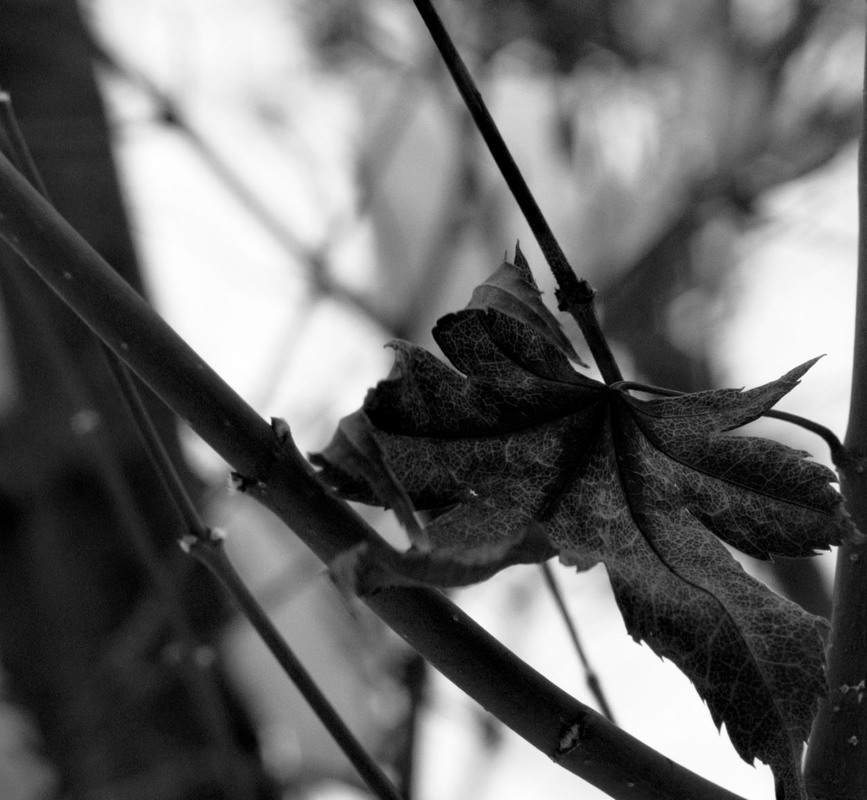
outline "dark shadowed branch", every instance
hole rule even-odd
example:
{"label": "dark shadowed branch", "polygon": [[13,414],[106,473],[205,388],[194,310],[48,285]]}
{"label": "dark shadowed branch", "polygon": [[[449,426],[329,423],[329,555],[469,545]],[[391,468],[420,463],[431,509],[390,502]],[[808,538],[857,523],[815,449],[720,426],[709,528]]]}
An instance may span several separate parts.
{"label": "dark shadowed branch", "polygon": [[535,237],[558,284],[557,296],[560,309],[571,314],[577,322],[600,371],[606,382],[613,382],[623,379],[598,322],[593,301],[595,292],[586,280],[577,277],[520,171],[469,72],[439,16],[429,0],[413,0],[495,162]]}
{"label": "dark shadowed branch", "polygon": [[857,529],[838,551],[833,601],[832,628],[828,646],[828,697],[822,703],[812,731],[805,768],[806,785],[814,797],[832,800],[850,800],[867,796],[867,702],[863,702],[867,684],[867,548],[867,442],[867,148],[864,141],[865,117],[862,121],[862,138],[859,156],[859,236],[854,353],[849,421],[845,441],[845,457],[840,464],[841,486],[847,509]]}
{"label": "dark shadowed branch", "polygon": [[[4,157],[0,157],[0,235],[170,407],[246,478],[247,491],[276,513],[326,564],[347,549],[366,541],[383,545],[376,533],[352,510],[323,487],[288,437],[279,437],[51,208]],[[546,680],[486,633],[454,605],[435,590],[403,587],[381,590],[364,602],[441,672],[512,729],[559,764],[616,798],[671,800],[684,797],[733,800],[738,796],[688,771],[632,737]]]}

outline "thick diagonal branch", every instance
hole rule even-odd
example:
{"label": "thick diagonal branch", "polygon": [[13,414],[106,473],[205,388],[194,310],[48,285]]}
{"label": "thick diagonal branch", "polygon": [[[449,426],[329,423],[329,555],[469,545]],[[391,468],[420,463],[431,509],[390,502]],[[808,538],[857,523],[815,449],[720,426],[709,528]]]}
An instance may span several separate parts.
{"label": "thick diagonal branch", "polygon": [[[374,531],[344,503],[329,494],[289,439],[282,439],[148,306],[15,170],[5,157],[0,156],[0,235],[165,402],[240,473],[247,477],[248,491],[270,508],[327,564],[345,550],[365,541],[380,541]],[[365,600],[369,607],[439,670],[513,730],[564,767],[615,797],[654,800],[700,797],[710,800],[737,800],[737,796],[684,769],[621,730],[546,680],[486,633],[435,590],[402,587],[383,590]]]}

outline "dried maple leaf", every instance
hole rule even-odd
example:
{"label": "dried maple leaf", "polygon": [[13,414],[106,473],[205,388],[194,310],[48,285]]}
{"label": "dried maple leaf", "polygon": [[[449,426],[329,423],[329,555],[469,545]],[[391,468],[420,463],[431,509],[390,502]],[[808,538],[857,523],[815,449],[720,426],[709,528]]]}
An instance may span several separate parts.
{"label": "dried maple leaf", "polygon": [[[424,350],[400,340],[391,344],[397,355],[391,374],[369,393],[361,410],[344,419],[328,448],[312,460],[323,468],[322,477],[348,498],[394,507],[418,545],[406,553],[354,551],[342,565],[364,589],[410,580],[453,586],[483,579],[510,564],[537,562],[557,554],[563,563],[583,569],[604,562],[629,633],[683,669],[707,703],[717,727],[725,723],[734,747],[747,762],[756,757],[772,766],[787,799],[804,795],[798,767],[818,696],[824,692],[822,621],[746,575],[720,540],[754,557],[806,556],[839,542],[846,525],[831,470],[806,459],[807,454],[766,439],[728,436],[724,433],[757,418],[791,390],[813,362],[797,367],[779,379],[751,391],[717,390],[644,401],[581,375],[569,364],[576,354],[543,304],[526,263],[518,250],[514,265],[506,263],[475,293],[468,308],[439,319],[433,335],[457,372]],[[422,532],[412,508],[436,512]]]}

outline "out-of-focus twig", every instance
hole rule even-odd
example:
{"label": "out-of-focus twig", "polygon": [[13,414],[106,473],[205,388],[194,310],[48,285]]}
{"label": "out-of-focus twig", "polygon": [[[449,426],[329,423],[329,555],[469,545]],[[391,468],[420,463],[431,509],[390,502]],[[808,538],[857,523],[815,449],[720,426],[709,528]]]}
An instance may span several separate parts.
{"label": "out-of-focus twig", "polygon": [[312,287],[317,294],[330,297],[362,312],[365,316],[388,330],[392,321],[383,316],[376,304],[367,297],[334,280],[330,273],[324,249],[309,247],[286,226],[285,222],[272,212],[245,180],[218,152],[201,132],[187,118],[179,104],[145,75],[124,64],[121,59],[91,37],[91,46],[96,57],[111,70],[142,90],[158,108],[161,121],[183,134],[185,139],[214,175],[251,215],[254,220],[293,258],[303,264]]}

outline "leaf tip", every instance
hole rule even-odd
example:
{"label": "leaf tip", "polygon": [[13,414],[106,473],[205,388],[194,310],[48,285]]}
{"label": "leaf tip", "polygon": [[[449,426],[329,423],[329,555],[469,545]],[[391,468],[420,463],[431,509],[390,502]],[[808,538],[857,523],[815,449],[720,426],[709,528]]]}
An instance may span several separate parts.
{"label": "leaf tip", "polygon": [[520,242],[516,241],[514,256],[514,261],[513,265],[517,268],[522,278],[533,286],[536,286],[529,264],[520,247]]}

